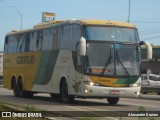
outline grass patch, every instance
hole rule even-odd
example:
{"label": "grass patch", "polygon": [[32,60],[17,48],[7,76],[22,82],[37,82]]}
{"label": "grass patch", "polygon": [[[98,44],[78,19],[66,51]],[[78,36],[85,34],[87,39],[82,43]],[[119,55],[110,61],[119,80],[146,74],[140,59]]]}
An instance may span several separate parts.
{"label": "grass patch", "polygon": [[[146,108],[144,106],[140,106],[139,108],[139,112],[146,112]],[[138,120],[145,120],[143,119],[147,117],[139,117]],[[151,117],[150,116],[148,120],[155,120],[155,119]]]}
{"label": "grass patch", "polygon": [[24,107],[24,111],[28,111],[26,112],[33,111],[39,111],[41,110],[37,108],[34,106],[30,106],[28,103],[28,105]]}
{"label": "grass patch", "polygon": [[[29,112],[34,113],[35,110],[35,113],[40,112],[40,110],[33,106],[30,106],[29,104],[26,106],[22,106],[10,104],[2,103],[0,101],[0,111],[6,112],[4,111],[9,112],[14,112],[14,111],[22,113],[26,113],[27,114]],[[9,118],[0,117],[0,120],[49,120],[43,117],[41,118],[31,117],[7,117]],[[21,108],[21,110],[18,109]],[[17,107],[17,111],[16,109]]]}
{"label": "grass patch", "polygon": [[0,111],[3,111],[3,106],[2,105],[4,104],[0,103]]}
{"label": "grass patch", "polygon": [[[13,109],[15,109],[16,111],[26,111],[26,112],[31,112],[31,111],[42,111],[42,110],[41,110],[35,107],[35,106],[32,106],[28,104],[26,106],[20,106],[20,105],[9,104],[9,103],[2,103],[2,102],[0,102],[0,111],[14,111]],[[6,107],[7,105],[8,107]],[[44,110],[43,111],[44,111]]]}

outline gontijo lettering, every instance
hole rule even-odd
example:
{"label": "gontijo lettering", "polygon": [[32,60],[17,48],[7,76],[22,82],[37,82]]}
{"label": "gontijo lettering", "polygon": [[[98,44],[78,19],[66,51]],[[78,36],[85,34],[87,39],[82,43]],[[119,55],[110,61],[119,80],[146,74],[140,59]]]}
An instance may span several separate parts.
{"label": "gontijo lettering", "polygon": [[35,60],[34,56],[18,56],[17,59],[17,64],[34,64],[34,60]]}

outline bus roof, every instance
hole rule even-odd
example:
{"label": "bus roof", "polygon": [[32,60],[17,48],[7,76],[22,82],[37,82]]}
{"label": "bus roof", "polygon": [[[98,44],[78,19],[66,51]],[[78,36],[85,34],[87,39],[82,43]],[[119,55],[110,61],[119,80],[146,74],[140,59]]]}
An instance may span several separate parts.
{"label": "bus roof", "polygon": [[114,21],[106,20],[68,20],[64,21],[60,20],[58,21],[54,21],[47,23],[41,23],[37,25],[36,25],[32,28],[37,28],[46,26],[60,23],[79,23],[83,25],[97,25],[112,26],[127,27],[137,28],[135,26],[135,25],[125,22]]}
{"label": "bus roof", "polygon": [[108,20],[80,20],[81,23],[85,25],[100,25],[113,26],[126,27],[136,28],[135,25],[125,22],[114,21]]}
{"label": "bus roof", "polygon": [[51,22],[45,23],[41,23],[34,26],[33,27],[32,29],[24,30],[14,30],[8,33],[7,35],[17,34],[19,33],[23,33],[38,29],[50,27],[54,25],[72,23],[76,23],[84,25],[97,25],[108,26],[112,26],[125,27],[136,28],[136,26],[132,24],[125,22],[114,21],[108,20],[56,20]]}

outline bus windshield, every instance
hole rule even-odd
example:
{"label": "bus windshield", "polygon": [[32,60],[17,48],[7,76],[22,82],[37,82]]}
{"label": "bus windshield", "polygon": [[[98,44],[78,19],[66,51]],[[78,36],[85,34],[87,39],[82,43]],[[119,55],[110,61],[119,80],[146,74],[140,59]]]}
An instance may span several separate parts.
{"label": "bus windshield", "polygon": [[84,27],[85,35],[86,39],[89,40],[107,41],[111,41],[126,42],[132,42],[136,43],[138,40],[137,34],[137,30],[132,28],[115,27],[97,26],[86,26]]}
{"label": "bus windshield", "polygon": [[85,37],[87,41],[87,49],[85,59],[85,70],[86,74],[102,75],[121,76],[132,76],[139,75],[140,73],[140,51],[138,47],[137,46],[138,39],[136,29],[127,28],[111,27],[91,26],[86,26],[84,27],[85,33]]}
{"label": "bus windshield", "polygon": [[101,42],[87,42],[87,52],[85,58],[85,73],[87,74],[102,75],[121,76],[135,76],[139,75],[140,71],[140,60],[139,51],[136,44],[125,44],[119,43]]}

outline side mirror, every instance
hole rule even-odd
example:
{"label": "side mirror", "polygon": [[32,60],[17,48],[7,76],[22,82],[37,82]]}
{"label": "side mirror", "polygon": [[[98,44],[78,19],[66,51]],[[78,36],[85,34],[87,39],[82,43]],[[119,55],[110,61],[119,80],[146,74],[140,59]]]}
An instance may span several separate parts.
{"label": "side mirror", "polygon": [[81,56],[85,56],[86,54],[86,39],[83,37],[81,37],[80,40],[80,54]]}
{"label": "side mirror", "polygon": [[146,46],[147,54],[147,59],[151,60],[152,58],[152,53],[153,55],[152,48],[152,47],[150,43],[145,41],[142,41],[138,44],[141,45],[145,45]]}

